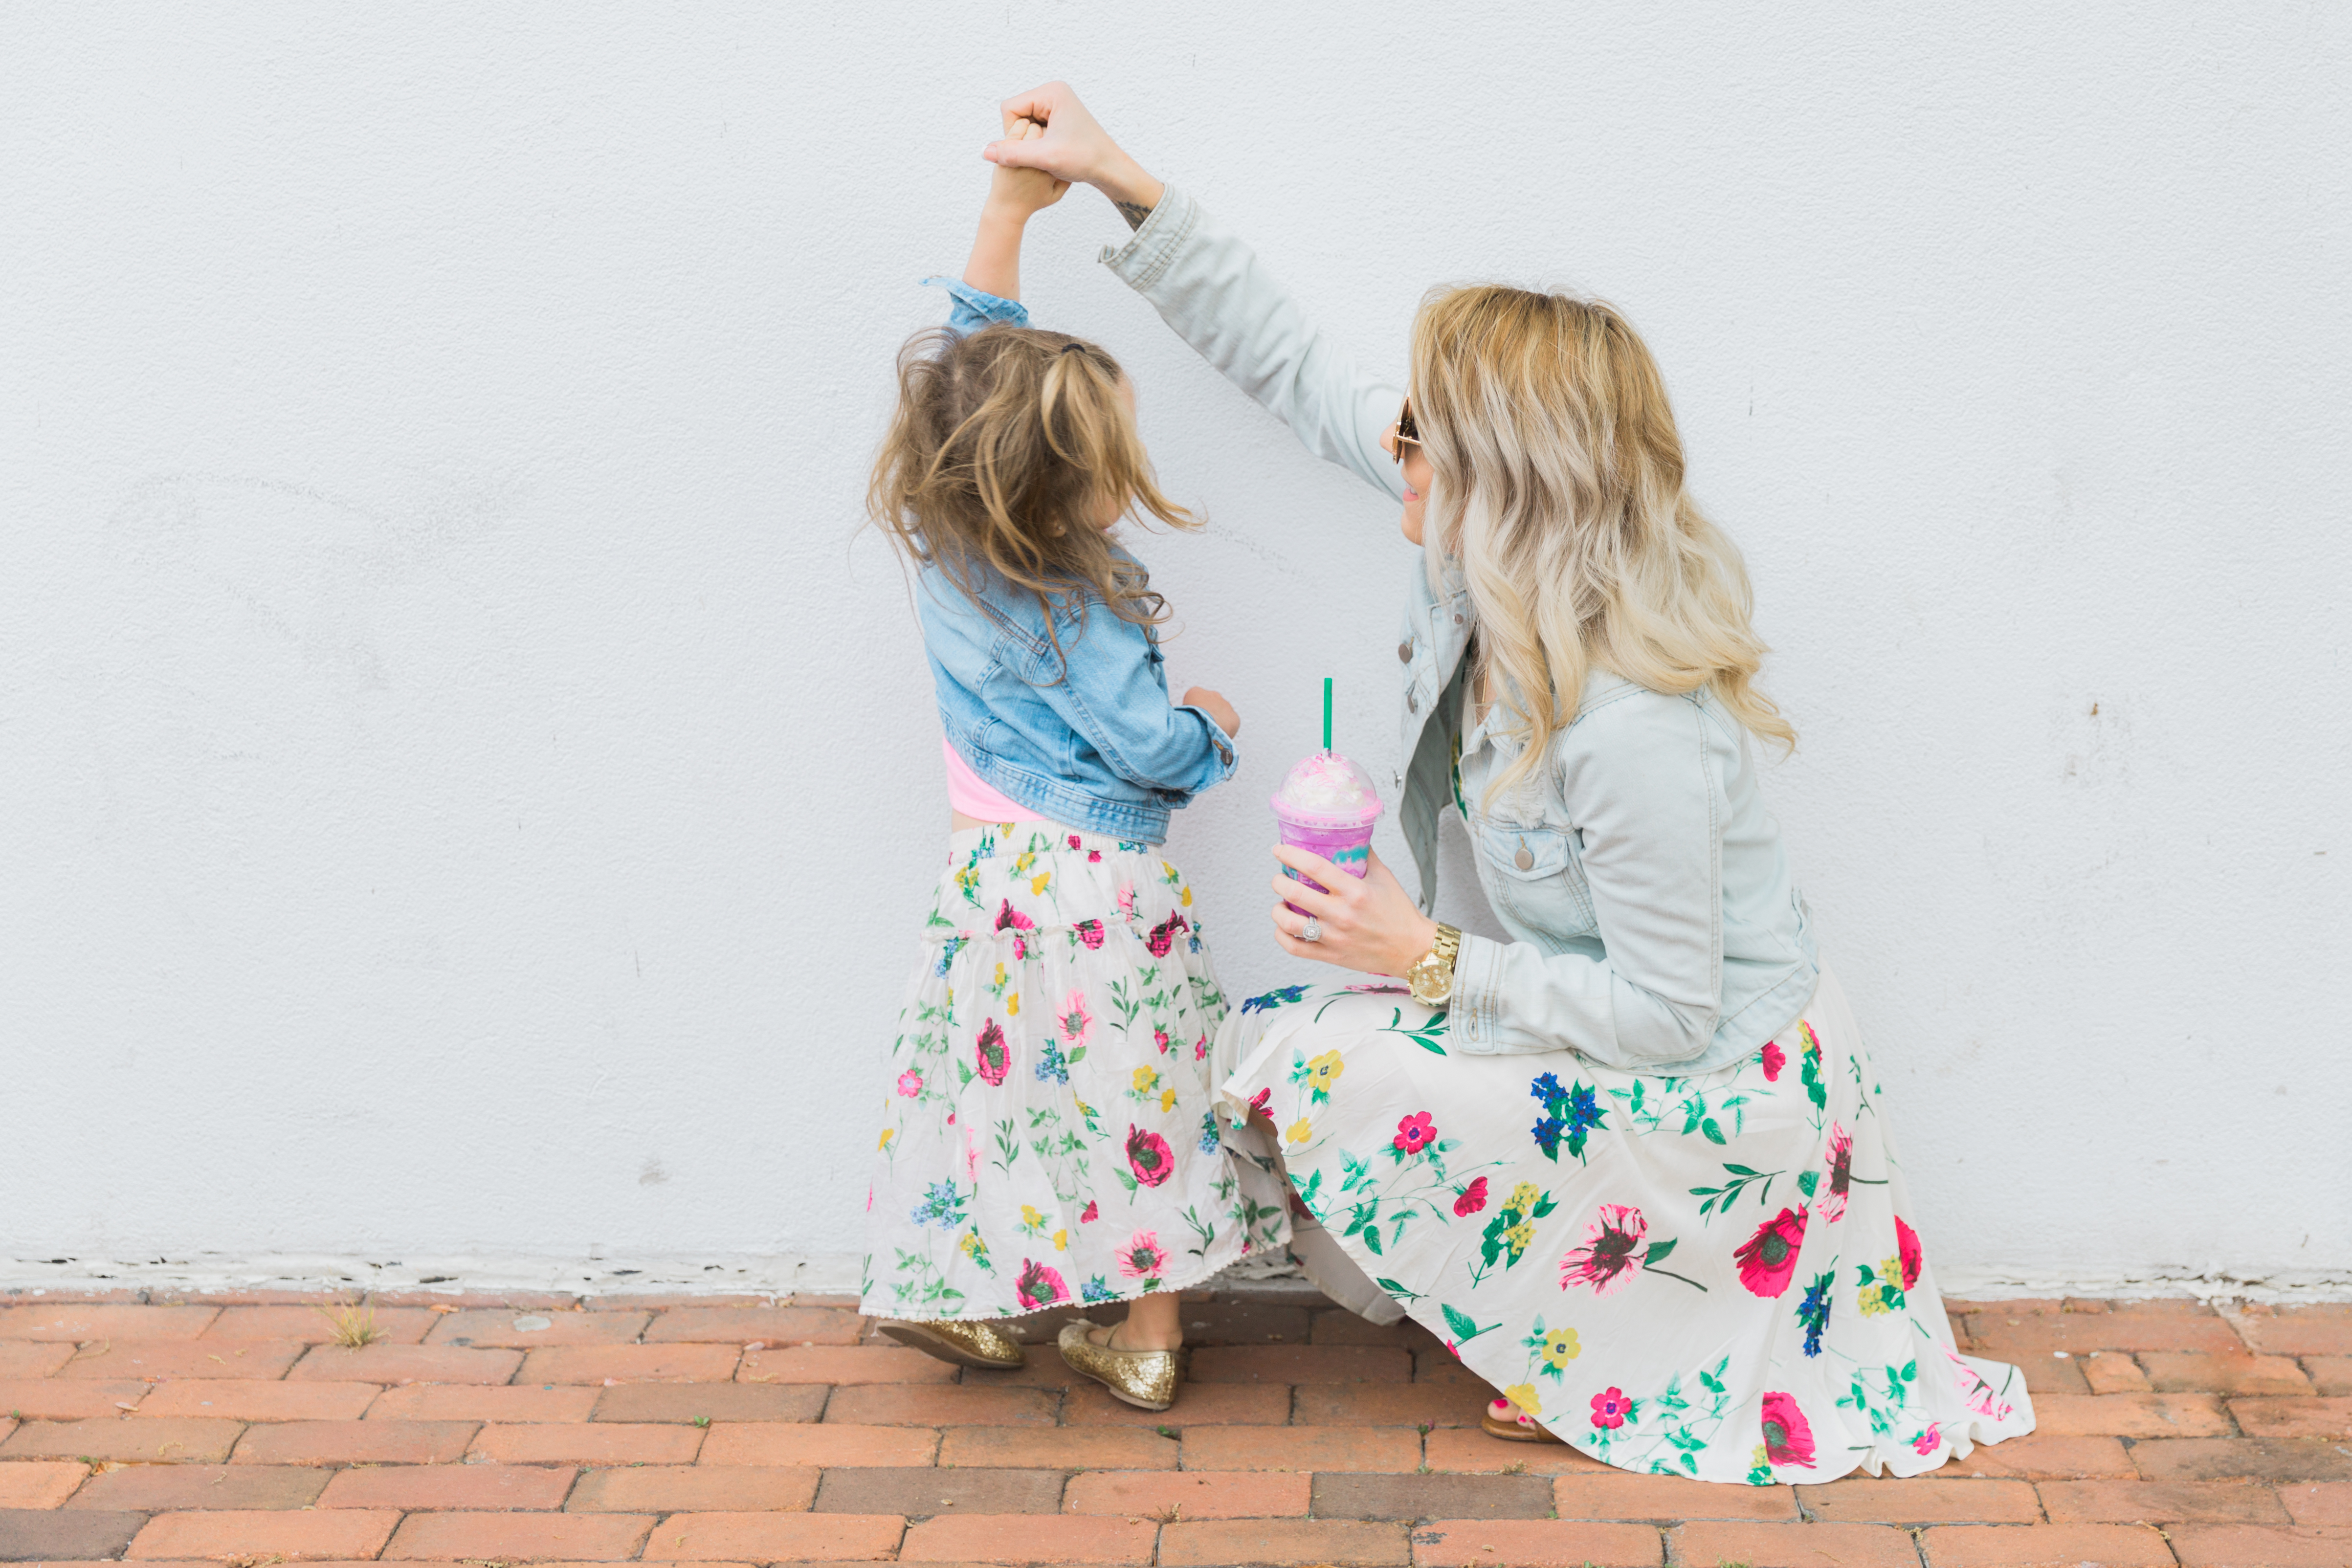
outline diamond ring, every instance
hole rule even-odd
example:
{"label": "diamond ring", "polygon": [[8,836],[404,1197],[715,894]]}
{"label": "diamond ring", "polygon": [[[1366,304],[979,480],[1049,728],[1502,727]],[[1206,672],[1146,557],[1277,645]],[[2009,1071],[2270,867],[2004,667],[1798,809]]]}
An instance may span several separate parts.
{"label": "diamond ring", "polygon": [[1322,933],[1318,917],[1309,915],[1299,935],[1299,940],[1309,943],[1320,942]]}

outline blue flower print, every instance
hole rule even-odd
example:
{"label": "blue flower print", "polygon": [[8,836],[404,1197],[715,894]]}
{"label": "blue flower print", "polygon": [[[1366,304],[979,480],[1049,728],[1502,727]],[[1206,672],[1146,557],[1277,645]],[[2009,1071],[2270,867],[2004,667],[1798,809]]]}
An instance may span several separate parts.
{"label": "blue flower print", "polygon": [[961,948],[967,945],[969,938],[960,936],[948,939],[942,946],[941,953],[937,964],[936,972],[940,977],[946,977],[954,959]]}
{"label": "blue flower print", "polygon": [[1199,1151],[1203,1154],[1215,1153],[1221,1145],[1221,1130],[1213,1111],[1203,1113],[1202,1130],[1198,1145]]}
{"label": "blue flower print", "polygon": [[1803,1353],[1807,1357],[1817,1357],[1821,1353],[1822,1336],[1831,1312],[1828,1293],[1834,1277],[1834,1270],[1818,1276],[1808,1285],[1803,1298],[1796,1310],[1796,1316],[1804,1328]]}
{"label": "blue flower print", "polygon": [[1117,1292],[1110,1288],[1103,1276],[1097,1275],[1085,1281],[1082,1287],[1082,1295],[1084,1302],[1092,1303],[1118,1300]]}
{"label": "blue flower print", "polygon": [[1065,1085],[1069,1082],[1068,1065],[1057,1041],[1049,1038],[1044,1042],[1040,1059],[1034,1067],[1034,1077],[1041,1082],[1050,1080]]}
{"label": "blue flower print", "polygon": [[1303,984],[1278,988],[1266,993],[1245,999],[1242,1004],[1241,1011],[1245,1014],[1253,1011],[1268,1010],[1278,1005],[1299,1001],[1308,988]]}
{"label": "blue flower print", "polygon": [[953,1228],[963,1220],[963,1202],[952,1181],[941,1181],[928,1187],[923,1202],[911,1212],[912,1222],[918,1226],[936,1222],[944,1228]]}

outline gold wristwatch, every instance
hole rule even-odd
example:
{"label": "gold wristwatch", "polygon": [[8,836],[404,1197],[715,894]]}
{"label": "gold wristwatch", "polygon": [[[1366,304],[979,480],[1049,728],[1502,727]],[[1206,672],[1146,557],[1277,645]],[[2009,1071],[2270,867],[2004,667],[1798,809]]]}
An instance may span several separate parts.
{"label": "gold wristwatch", "polygon": [[1437,925],[1433,948],[1410,967],[1404,977],[1414,998],[1427,1007],[1444,1005],[1453,993],[1454,967],[1462,935],[1457,928],[1442,923]]}

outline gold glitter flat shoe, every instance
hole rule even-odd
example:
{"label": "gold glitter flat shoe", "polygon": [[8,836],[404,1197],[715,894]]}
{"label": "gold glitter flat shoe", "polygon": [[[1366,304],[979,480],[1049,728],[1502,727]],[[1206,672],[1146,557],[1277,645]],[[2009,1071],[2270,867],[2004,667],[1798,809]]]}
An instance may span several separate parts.
{"label": "gold glitter flat shoe", "polygon": [[1066,1363],[1075,1371],[1102,1383],[1114,1397],[1131,1406],[1156,1413],[1172,1406],[1187,1362],[1185,1351],[1125,1351],[1093,1343],[1087,1335],[1094,1325],[1081,1317],[1064,1324],[1056,1343]]}
{"label": "gold glitter flat shoe", "polygon": [[877,1324],[880,1333],[902,1344],[958,1365],[987,1369],[1010,1369],[1024,1366],[1025,1354],[1023,1345],[993,1324],[986,1322],[893,1322]]}

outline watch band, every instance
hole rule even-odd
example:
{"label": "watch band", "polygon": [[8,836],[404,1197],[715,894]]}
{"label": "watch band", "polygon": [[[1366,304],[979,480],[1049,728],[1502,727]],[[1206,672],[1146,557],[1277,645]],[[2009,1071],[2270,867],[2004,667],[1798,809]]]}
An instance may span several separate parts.
{"label": "watch band", "polygon": [[1407,975],[1408,985],[1417,999],[1429,1006],[1450,999],[1462,934],[1458,928],[1441,923],[1437,926],[1431,950],[1411,967]]}

